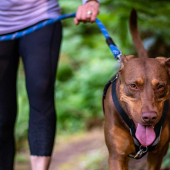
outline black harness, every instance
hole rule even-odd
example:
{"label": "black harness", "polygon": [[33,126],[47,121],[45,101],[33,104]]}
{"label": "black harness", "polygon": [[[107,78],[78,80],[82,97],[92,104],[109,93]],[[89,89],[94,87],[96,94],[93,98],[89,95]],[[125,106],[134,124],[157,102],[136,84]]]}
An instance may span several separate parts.
{"label": "black harness", "polygon": [[102,102],[103,106],[103,110],[105,113],[104,102],[104,98],[105,100],[107,90],[112,83],[112,96],[113,102],[119,114],[124,121],[128,126],[130,130],[131,135],[133,138],[133,139],[135,146],[136,152],[135,156],[130,155],[128,156],[137,159],[139,159],[143,157],[148,151],[152,151],[156,146],[159,143],[160,139],[161,132],[162,128],[162,125],[166,117],[168,111],[169,101],[170,100],[166,100],[165,102],[163,111],[162,116],[158,123],[155,125],[154,129],[156,136],[155,140],[154,141],[151,145],[147,146],[143,146],[138,140],[135,135],[136,131],[136,128],[134,123],[132,119],[131,120],[125,112],[120,105],[119,101],[116,94],[116,81],[118,77],[118,74],[117,74],[110,80],[109,80],[105,86],[103,93],[103,98]]}

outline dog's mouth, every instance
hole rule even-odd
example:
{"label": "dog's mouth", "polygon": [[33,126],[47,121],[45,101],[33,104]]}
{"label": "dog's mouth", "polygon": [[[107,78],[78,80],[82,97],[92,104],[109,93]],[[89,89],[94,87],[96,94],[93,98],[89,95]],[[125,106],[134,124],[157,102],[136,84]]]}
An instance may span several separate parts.
{"label": "dog's mouth", "polygon": [[147,146],[151,145],[154,141],[156,137],[156,135],[154,129],[154,125],[150,124],[146,125],[143,125],[135,121],[135,119],[133,119],[133,118],[128,107],[127,108],[129,113],[132,118],[132,119],[134,122],[136,127],[136,131],[135,135],[136,137],[143,146]]}
{"label": "dog's mouth", "polygon": [[136,137],[143,146],[147,146],[151,145],[154,141],[156,137],[155,131],[154,130],[154,126],[152,125],[147,125],[149,126],[143,125],[142,125],[139,123],[138,122],[136,129]]}

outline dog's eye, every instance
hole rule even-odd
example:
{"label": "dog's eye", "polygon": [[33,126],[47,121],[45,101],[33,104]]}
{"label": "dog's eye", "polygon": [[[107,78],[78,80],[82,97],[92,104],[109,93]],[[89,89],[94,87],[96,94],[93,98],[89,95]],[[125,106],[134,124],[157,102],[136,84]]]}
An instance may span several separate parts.
{"label": "dog's eye", "polygon": [[158,85],[158,89],[157,87],[158,90],[163,90],[164,89],[164,85]]}
{"label": "dog's eye", "polygon": [[133,89],[137,89],[137,85],[136,84],[132,84],[129,86]]}

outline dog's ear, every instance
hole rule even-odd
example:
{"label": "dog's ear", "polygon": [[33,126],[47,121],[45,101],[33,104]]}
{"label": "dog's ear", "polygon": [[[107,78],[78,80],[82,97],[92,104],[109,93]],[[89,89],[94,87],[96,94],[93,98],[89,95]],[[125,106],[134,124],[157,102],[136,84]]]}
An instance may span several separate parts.
{"label": "dog's ear", "polygon": [[129,56],[122,55],[121,58],[121,65],[119,70],[118,71],[120,74],[121,72],[124,67],[124,66],[126,63],[136,57],[133,55],[127,55]]}
{"label": "dog's ear", "polygon": [[129,56],[122,55],[121,58],[121,64],[122,62],[125,63],[133,59],[134,58],[136,57],[133,55],[127,55]]}
{"label": "dog's ear", "polygon": [[157,57],[154,59],[158,60],[161,64],[161,65],[165,66],[165,67],[167,71],[169,76],[170,76],[170,58],[162,57]]}

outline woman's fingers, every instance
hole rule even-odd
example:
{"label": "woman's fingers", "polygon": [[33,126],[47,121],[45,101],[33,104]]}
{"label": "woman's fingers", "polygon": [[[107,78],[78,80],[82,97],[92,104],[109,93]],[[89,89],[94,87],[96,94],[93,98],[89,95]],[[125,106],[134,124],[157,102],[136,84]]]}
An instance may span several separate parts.
{"label": "woman's fingers", "polygon": [[75,24],[78,25],[80,21],[81,22],[85,22],[83,23],[90,22],[94,22],[96,19],[99,12],[99,3],[95,1],[90,1],[88,2],[84,5],[83,6],[79,6],[77,11],[76,16],[74,19]]}

